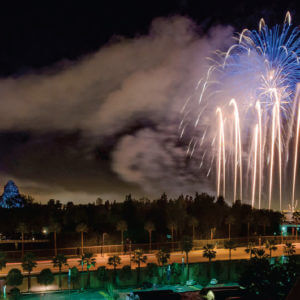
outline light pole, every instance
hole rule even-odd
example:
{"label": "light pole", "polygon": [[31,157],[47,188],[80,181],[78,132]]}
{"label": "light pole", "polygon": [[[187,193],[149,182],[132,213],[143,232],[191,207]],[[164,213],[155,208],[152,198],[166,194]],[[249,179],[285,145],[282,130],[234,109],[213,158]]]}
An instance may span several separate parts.
{"label": "light pole", "polygon": [[107,235],[107,233],[103,232],[102,235],[102,245],[101,252],[101,256],[103,256],[104,249],[105,239],[105,235]]}
{"label": "light pole", "polygon": [[216,230],[215,226],[214,228],[211,228],[211,240],[213,240],[215,231],[216,231]]}

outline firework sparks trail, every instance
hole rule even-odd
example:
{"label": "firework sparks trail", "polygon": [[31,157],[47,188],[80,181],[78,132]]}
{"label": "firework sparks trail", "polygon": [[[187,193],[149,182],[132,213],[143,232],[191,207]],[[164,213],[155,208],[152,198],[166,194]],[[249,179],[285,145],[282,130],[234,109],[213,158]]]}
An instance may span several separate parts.
{"label": "firework sparks trail", "polygon": [[255,144],[254,149],[254,153],[253,170],[253,176],[252,185],[253,183],[252,190],[252,202],[251,204],[253,209],[255,203],[255,199],[256,185],[257,161],[257,156],[258,138],[258,125],[255,126],[254,141]]}
{"label": "firework sparks trail", "polygon": [[298,105],[298,114],[296,128],[296,139],[294,153],[294,159],[293,176],[293,180],[292,193],[292,197],[291,206],[294,207],[295,207],[295,194],[296,176],[297,172],[298,156],[299,135],[300,125],[300,102]]}
{"label": "firework sparks trail", "polygon": [[238,164],[240,167],[240,199],[242,202],[242,152],[241,139],[240,128],[239,113],[237,105],[235,99],[232,99],[229,104],[229,105],[233,105],[234,109],[235,129],[235,157],[234,170],[235,168],[234,175],[234,193],[233,202],[237,201],[236,200],[237,180],[237,172]]}
{"label": "firework sparks trail", "polygon": [[256,107],[258,115],[258,122],[259,140],[259,180],[258,199],[258,207],[260,210],[261,206],[261,201],[262,183],[262,129],[261,110],[261,106],[259,101],[256,102]]}
{"label": "firework sparks trail", "polygon": [[270,163],[269,187],[269,209],[271,209],[272,196],[273,178],[274,159],[275,138],[276,130],[276,125],[277,105],[274,105],[272,117],[272,127],[271,144]]}
{"label": "firework sparks trail", "polygon": [[[208,178],[217,179],[217,195],[221,195],[221,184],[224,197],[226,192],[236,202],[239,181],[240,200],[255,205],[256,183],[255,188],[243,190],[243,183],[254,182],[254,177],[249,181],[247,172],[243,175],[243,165],[245,161],[249,161],[252,154],[251,149],[255,150],[255,163],[250,164],[251,174],[255,177],[258,187],[258,209],[266,206],[270,209],[278,204],[280,210],[288,204],[284,200],[292,194],[291,206],[294,206],[296,190],[297,168],[299,140],[299,98],[296,94],[297,85],[300,81],[300,27],[293,27],[290,12],[285,17],[284,24],[268,27],[263,19],[260,20],[258,30],[245,29],[235,38],[235,42],[226,52],[218,51],[210,58],[206,73],[201,79],[197,80],[194,92],[184,104],[182,111],[183,117],[180,127],[180,137],[186,136],[191,139],[188,149],[187,154],[195,159],[200,158],[202,168]],[[287,170],[291,164],[293,169],[293,180],[291,185],[286,175]],[[214,122],[215,107],[220,122]],[[216,171],[211,165],[216,159]],[[204,160],[201,155],[208,150]],[[278,187],[273,181],[278,178]],[[278,162],[274,159],[278,152]],[[287,187],[283,193],[282,186]],[[279,189],[278,194],[272,191]],[[290,150],[291,144],[295,146]],[[229,142],[233,138],[234,143]]]}
{"label": "firework sparks trail", "polygon": [[[220,189],[221,175],[222,172],[223,176],[223,197],[225,197],[225,189],[226,185],[225,176],[226,176],[225,165],[226,161],[225,160],[225,148],[224,129],[224,123],[223,119],[222,110],[219,108],[217,108],[216,113],[219,114],[220,122],[219,136],[218,163],[218,168],[217,187],[217,195],[220,196]],[[223,166],[222,164],[223,161]]]}

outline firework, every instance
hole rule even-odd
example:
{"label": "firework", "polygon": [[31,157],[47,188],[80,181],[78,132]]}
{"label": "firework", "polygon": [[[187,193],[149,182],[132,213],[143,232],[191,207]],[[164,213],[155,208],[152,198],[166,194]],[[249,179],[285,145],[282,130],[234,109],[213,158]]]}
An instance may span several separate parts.
{"label": "firework", "polygon": [[[189,148],[194,158],[201,157],[200,167],[213,181],[216,177],[217,184],[216,191],[219,197],[223,185],[223,195],[231,198],[236,201],[239,181],[239,199],[261,209],[263,199],[266,207],[271,208],[276,202],[281,211],[283,204],[283,198],[289,201],[293,207],[295,200],[297,173],[300,117],[299,98],[297,94],[297,85],[300,81],[300,29],[292,25],[289,11],[283,24],[269,28],[261,18],[258,31],[245,29],[234,38],[234,43],[226,52],[218,51],[209,59],[211,63],[206,74],[197,82],[194,94],[189,97],[182,110],[184,117],[180,125],[181,131],[181,137],[191,134],[192,138],[190,142]],[[293,169],[293,181],[292,186],[287,178],[289,169]],[[206,164],[203,160],[203,151],[211,153],[211,157],[206,154],[205,159],[211,162]],[[216,109],[219,116],[219,122],[213,122]],[[211,164],[216,160],[216,169],[211,172]],[[248,160],[248,170],[244,167]],[[286,194],[282,195],[283,187]],[[215,143],[217,137],[219,142]]]}

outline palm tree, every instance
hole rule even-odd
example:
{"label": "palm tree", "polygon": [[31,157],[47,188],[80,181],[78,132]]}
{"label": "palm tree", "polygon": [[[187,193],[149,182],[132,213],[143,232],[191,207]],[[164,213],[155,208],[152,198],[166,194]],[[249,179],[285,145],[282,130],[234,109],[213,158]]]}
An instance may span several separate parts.
{"label": "palm tree", "polygon": [[84,254],[83,249],[83,234],[87,232],[88,230],[88,228],[86,224],[82,223],[81,223],[77,225],[76,228],[76,232],[80,233],[81,235],[81,255],[83,255]]}
{"label": "palm tree", "polygon": [[277,249],[275,240],[268,240],[264,243],[266,244],[266,249],[268,249],[270,254],[270,258],[272,258],[272,251],[276,251]]}
{"label": "palm tree", "polygon": [[286,255],[290,256],[294,254],[295,254],[296,250],[295,249],[295,245],[294,245],[291,243],[287,242],[284,247],[284,252]]}
{"label": "palm tree", "polygon": [[198,220],[194,217],[191,217],[189,221],[189,226],[192,227],[193,239],[194,241],[195,239],[195,229],[199,224]]}
{"label": "palm tree", "polygon": [[228,238],[230,241],[231,237],[231,225],[235,223],[235,218],[231,215],[229,215],[225,220],[225,224],[228,225],[228,236],[229,234]]}
{"label": "palm tree", "polygon": [[124,242],[124,231],[127,231],[128,227],[127,228],[127,223],[123,220],[122,220],[118,222],[117,225],[117,231],[120,231],[121,233],[121,243],[123,246]]}
{"label": "palm tree", "polygon": [[214,245],[212,244],[206,244],[208,245],[204,246],[203,257],[208,258],[209,262],[208,274],[208,278],[210,278],[211,270],[211,264],[212,258],[213,260],[216,256],[216,251],[214,249]]}
{"label": "palm tree", "polygon": [[7,262],[7,258],[6,253],[5,253],[1,251],[0,254],[0,271],[4,268],[6,267]]}
{"label": "palm tree", "polygon": [[153,223],[151,222],[147,222],[145,225],[145,230],[148,231],[149,235],[149,250],[151,253],[152,247],[151,247],[152,245],[152,238],[151,240],[152,231],[156,230],[155,229],[155,227]]}
{"label": "palm tree", "polygon": [[120,256],[116,255],[114,255],[108,258],[108,265],[109,265],[113,266],[114,270],[114,284],[116,284],[116,279],[117,275],[116,270],[117,266],[121,264],[121,260]]}
{"label": "palm tree", "polygon": [[256,259],[264,259],[268,257],[269,256],[265,254],[265,250],[263,249],[255,249],[254,254]]}
{"label": "palm tree", "polygon": [[270,221],[268,216],[266,215],[261,215],[259,218],[259,225],[263,226],[263,235],[266,236],[266,227],[270,226]]}
{"label": "palm tree", "polygon": [[228,275],[228,280],[230,280],[231,270],[231,254],[232,250],[236,251],[236,245],[232,240],[228,240],[224,242],[224,247],[229,250],[229,258]]}
{"label": "palm tree", "polygon": [[293,219],[294,219],[296,224],[296,228],[295,231],[296,229],[295,235],[296,233],[296,242],[298,239],[298,226],[300,219],[300,213],[299,211],[295,211],[293,214]]}
{"label": "palm tree", "polygon": [[90,269],[93,265],[94,268],[96,264],[96,259],[94,257],[93,253],[87,252],[88,253],[83,253],[85,254],[81,256],[81,260],[79,262],[83,270],[83,266],[86,265],[87,271],[87,288],[91,287],[90,286]]}
{"label": "palm tree", "polygon": [[256,250],[255,246],[255,243],[251,242],[249,242],[246,249],[245,248],[245,252],[250,254],[250,258],[251,260],[253,253],[254,255]]}
{"label": "palm tree", "polygon": [[189,237],[184,237],[182,242],[181,245],[181,249],[184,253],[185,251],[186,256],[187,270],[187,280],[189,280],[189,259],[188,255],[191,250],[192,250],[193,246],[193,240]]}
{"label": "palm tree", "polygon": [[138,249],[136,250],[135,250],[132,257],[131,256],[131,261],[137,265],[137,285],[139,284],[140,278],[140,267],[141,263],[146,263],[147,259],[147,256],[145,256],[143,251],[142,249]]}
{"label": "palm tree", "polygon": [[49,229],[50,232],[53,232],[54,242],[54,255],[57,256],[57,233],[60,233],[61,231],[61,225],[59,223],[55,222],[54,222],[50,224]]}
{"label": "palm tree", "polygon": [[19,224],[16,231],[20,233],[21,233],[22,245],[22,259],[24,255],[24,234],[28,232],[28,228],[26,224],[22,222],[20,223]]}
{"label": "palm tree", "polygon": [[250,226],[253,222],[254,218],[253,220],[253,216],[252,214],[248,214],[246,217],[246,220],[245,220],[247,224],[247,237],[249,243],[250,231]]}
{"label": "palm tree", "polygon": [[23,257],[22,263],[22,267],[24,271],[28,272],[28,291],[30,291],[31,285],[31,273],[34,267],[35,268],[37,266],[36,259],[35,255],[31,252],[27,252]]}
{"label": "palm tree", "polygon": [[67,259],[64,254],[59,254],[55,256],[52,261],[53,265],[54,268],[58,267],[59,271],[59,287],[61,290],[62,285],[61,278],[61,272],[63,265],[68,265],[67,263]]}
{"label": "palm tree", "polygon": [[168,224],[167,226],[170,231],[171,231],[172,245],[172,251],[174,251],[174,231],[178,230],[177,229],[177,225],[176,222],[175,222],[171,220]]}
{"label": "palm tree", "polygon": [[169,249],[160,249],[156,254],[156,259],[157,257],[158,264],[161,268],[161,277],[163,277],[164,269],[164,267],[168,262],[170,258],[170,253]]}

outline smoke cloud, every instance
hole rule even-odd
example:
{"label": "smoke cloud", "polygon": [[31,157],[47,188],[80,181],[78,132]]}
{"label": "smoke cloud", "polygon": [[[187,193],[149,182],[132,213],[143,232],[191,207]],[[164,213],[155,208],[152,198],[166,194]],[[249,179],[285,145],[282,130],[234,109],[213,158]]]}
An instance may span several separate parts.
{"label": "smoke cloud", "polygon": [[[180,120],[180,109],[201,76],[206,72],[208,64],[206,57],[211,55],[212,51],[223,47],[231,41],[232,27],[216,27],[203,36],[200,28],[187,18],[177,16],[169,18],[160,18],[153,21],[148,35],[128,39],[117,37],[96,52],[74,62],[63,62],[40,72],[0,80],[1,109],[0,130],[13,132],[23,130],[39,136],[59,131],[67,134],[76,130],[80,131],[84,146],[77,150],[69,146],[65,153],[71,153],[79,168],[74,168],[69,174],[59,169],[51,181],[53,193],[57,192],[64,201],[62,191],[69,193],[74,191],[92,194],[114,194],[130,192],[131,187],[138,195],[155,196],[165,191],[173,195],[204,190],[210,192],[210,186],[199,172],[197,164],[187,158],[185,144],[178,142],[178,127]],[[21,172],[7,163],[5,172],[21,181],[26,179],[48,185],[47,176],[37,176],[43,166],[34,160],[34,153],[38,152],[39,147],[32,147],[30,172]],[[109,192],[105,181],[101,180],[106,174],[101,167],[102,160],[96,160],[93,155],[95,147],[105,148],[108,144],[109,152],[105,164],[109,164],[107,172],[112,179],[109,188],[115,191]],[[95,172],[87,171],[85,179],[78,179],[80,171],[95,166]],[[38,198],[42,200],[49,196],[51,189],[43,188]],[[34,188],[24,185],[24,192],[29,191],[34,194]],[[9,158],[17,161],[20,160],[19,151],[15,151],[18,155]],[[45,162],[53,154],[49,150],[44,157]],[[22,162],[27,161],[26,150],[22,158]],[[46,164],[51,173],[51,166]],[[58,159],[60,164],[65,162]]]}

